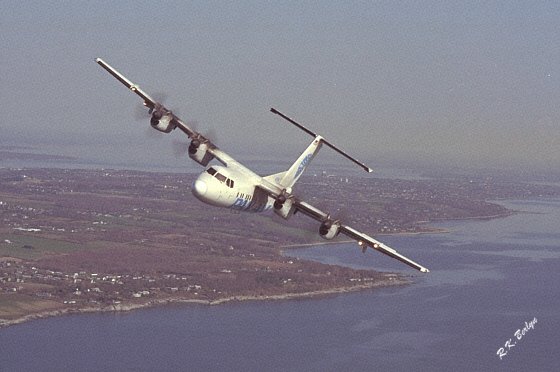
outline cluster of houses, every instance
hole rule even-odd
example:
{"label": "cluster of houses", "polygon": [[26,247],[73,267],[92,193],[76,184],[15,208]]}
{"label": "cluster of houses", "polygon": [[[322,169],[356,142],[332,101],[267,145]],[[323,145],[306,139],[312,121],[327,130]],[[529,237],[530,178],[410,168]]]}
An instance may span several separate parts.
{"label": "cluster of houses", "polygon": [[127,275],[91,273],[83,271],[71,273],[42,269],[20,260],[14,260],[2,259],[0,263],[0,293],[23,293],[42,298],[59,299],[65,304],[73,304],[87,302],[94,303],[107,302],[118,303],[126,299],[135,299],[153,296],[161,292],[169,293],[182,292],[189,292],[196,295],[203,289],[201,285],[187,283],[187,277],[174,274],[165,274],[159,277],[155,277],[147,275]]}

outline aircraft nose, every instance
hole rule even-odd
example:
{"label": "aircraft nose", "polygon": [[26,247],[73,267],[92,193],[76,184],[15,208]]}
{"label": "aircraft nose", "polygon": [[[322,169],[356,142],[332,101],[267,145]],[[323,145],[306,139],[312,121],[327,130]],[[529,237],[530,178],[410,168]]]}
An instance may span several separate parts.
{"label": "aircraft nose", "polygon": [[197,179],[194,183],[193,186],[193,193],[197,196],[201,197],[205,195],[208,189],[208,188],[205,182]]}

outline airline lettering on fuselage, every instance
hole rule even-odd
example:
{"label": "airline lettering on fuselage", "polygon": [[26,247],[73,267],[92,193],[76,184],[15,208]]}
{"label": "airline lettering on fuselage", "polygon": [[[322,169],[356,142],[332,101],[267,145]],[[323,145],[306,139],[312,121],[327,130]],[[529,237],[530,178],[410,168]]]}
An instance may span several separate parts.
{"label": "airline lettering on fuselage", "polygon": [[250,202],[246,199],[238,197],[235,201],[233,205],[230,207],[233,209],[242,210],[246,209],[249,203],[247,202]]}
{"label": "airline lettering on fuselage", "polygon": [[230,208],[238,210],[245,210],[249,212],[262,212],[271,209],[272,205],[268,205],[269,198],[267,193],[263,190],[257,187],[256,187],[254,191],[252,196],[244,194],[239,194],[232,206]]}

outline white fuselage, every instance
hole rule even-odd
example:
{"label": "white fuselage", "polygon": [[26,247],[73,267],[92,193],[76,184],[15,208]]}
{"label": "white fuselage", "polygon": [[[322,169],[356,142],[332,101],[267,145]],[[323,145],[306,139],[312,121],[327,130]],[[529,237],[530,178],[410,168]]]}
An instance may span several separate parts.
{"label": "white fuselage", "polygon": [[261,212],[270,210],[273,206],[274,200],[263,190],[258,187],[263,181],[261,177],[247,169],[234,170],[226,167],[214,165],[205,170],[194,182],[192,186],[192,193],[196,198],[205,203],[215,206],[247,211],[252,212]]}

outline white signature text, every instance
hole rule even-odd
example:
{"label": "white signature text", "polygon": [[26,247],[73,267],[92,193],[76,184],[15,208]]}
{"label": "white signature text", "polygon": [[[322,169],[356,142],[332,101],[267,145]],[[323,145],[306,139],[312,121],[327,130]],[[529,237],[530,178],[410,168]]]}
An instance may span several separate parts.
{"label": "white signature text", "polygon": [[505,342],[504,347],[498,348],[497,354],[500,360],[507,355],[511,348],[515,347],[518,341],[519,341],[528,334],[530,330],[533,330],[535,325],[537,322],[537,318],[535,317],[528,322],[526,321],[523,328],[517,329],[514,333],[514,338],[510,338]]}

